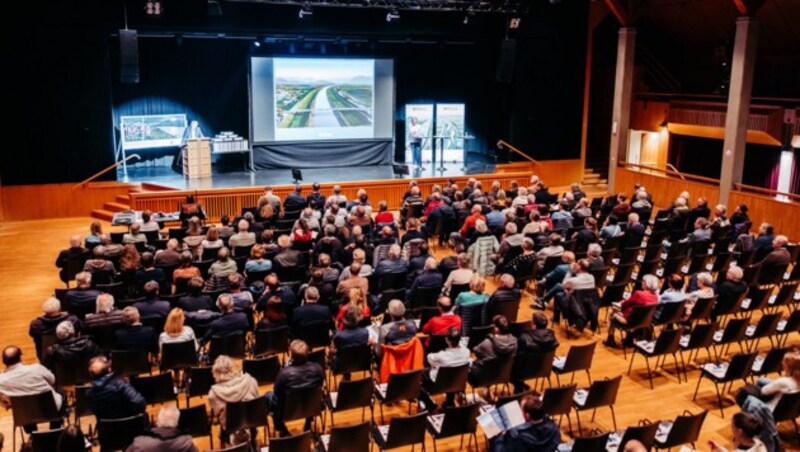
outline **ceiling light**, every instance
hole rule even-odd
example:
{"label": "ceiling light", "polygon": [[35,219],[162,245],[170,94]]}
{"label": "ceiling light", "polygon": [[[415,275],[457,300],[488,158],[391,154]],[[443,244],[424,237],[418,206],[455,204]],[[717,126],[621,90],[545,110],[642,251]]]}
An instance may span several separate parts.
{"label": "ceiling light", "polygon": [[388,23],[399,22],[400,20],[400,15],[398,10],[394,8],[388,12],[386,16],[386,20]]}
{"label": "ceiling light", "polygon": [[298,13],[298,18],[302,20],[307,19],[311,19],[313,16],[313,11],[312,7],[308,4],[304,4],[301,8]]}

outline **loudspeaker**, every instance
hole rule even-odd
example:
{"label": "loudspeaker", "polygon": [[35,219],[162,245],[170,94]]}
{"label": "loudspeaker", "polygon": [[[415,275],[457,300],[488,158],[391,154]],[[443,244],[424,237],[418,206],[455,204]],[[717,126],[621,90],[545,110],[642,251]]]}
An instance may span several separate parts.
{"label": "loudspeaker", "polygon": [[294,177],[295,182],[303,180],[301,170],[297,169],[293,169],[291,170],[292,174],[293,179]]}
{"label": "loudspeaker", "polygon": [[120,75],[122,83],[139,83],[140,79],[139,70],[138,35],[136,30],[119,29],[120,51]]}
{"label": "loudspeaker", "polygon": [[513,81],[513,77],[516,54],[516,39],[505,39],[502,43],[500,56],[497,67],[496,76],[497,81],[503,83],[510,83]]}

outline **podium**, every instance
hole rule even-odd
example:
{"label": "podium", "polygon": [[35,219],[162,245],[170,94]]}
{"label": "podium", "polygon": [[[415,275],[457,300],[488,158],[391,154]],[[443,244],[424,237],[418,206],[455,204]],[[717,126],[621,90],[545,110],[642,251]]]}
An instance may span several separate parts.
{"label": "podium", "polygon": [[207,138],[199,138],[197,139],[189,139],[183,147],[183,170],[184,178],[191,179],[195,179],[211,177],[211,151],[210,140]]}

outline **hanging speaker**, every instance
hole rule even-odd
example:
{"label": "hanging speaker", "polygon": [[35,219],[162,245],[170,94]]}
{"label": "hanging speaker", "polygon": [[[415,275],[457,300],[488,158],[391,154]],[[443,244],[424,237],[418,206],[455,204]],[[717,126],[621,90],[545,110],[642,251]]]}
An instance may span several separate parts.
{"label": "hanging speaker", "polygon": [[138,35],[136,30],[119,29],[120,51],[120,77],[122,83],[139,83],[140,79],[139,68]]}
{"label": "hanging speaker", "polygon": [[497,66],[496,77],[497,81],[503,83],[511,83],[513,80],[513,75],[515,63],[516,47],[516,39],[505,39],[502,43],[499,61]]}

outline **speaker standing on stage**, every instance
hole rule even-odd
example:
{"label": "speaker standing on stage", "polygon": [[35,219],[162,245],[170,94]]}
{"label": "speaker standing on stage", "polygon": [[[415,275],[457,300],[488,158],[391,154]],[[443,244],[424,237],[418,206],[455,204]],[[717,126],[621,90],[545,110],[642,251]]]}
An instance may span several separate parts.
{"label": "speaker standing on stage", "polygon": [[188,127],[185,128],[182,139],[180,149],[173,160],[172,166],[177,172],[182,172],[183,158],[183,150],[186,145],[188,140],[191,139],[204,138],[205,136],[199,126],[199,122],[193,119]]}
{"label": "speaker standing on stage", "polygon": [[410,117],[409,134],[414,168],[418,170],[423,170],[422,163],[422,144],[423,132],[422,127],[419,123],[417,117]]}

